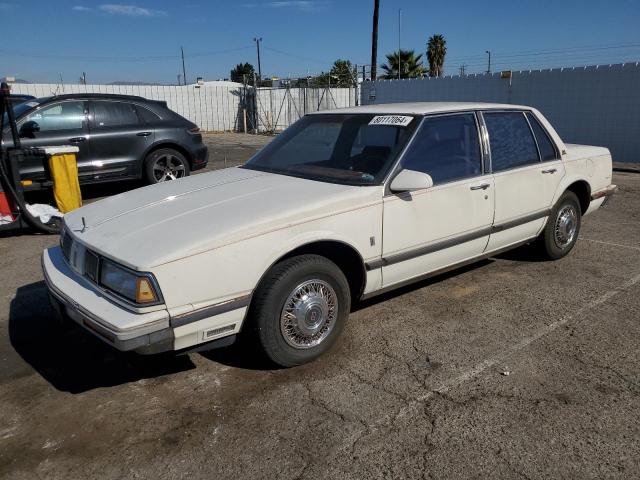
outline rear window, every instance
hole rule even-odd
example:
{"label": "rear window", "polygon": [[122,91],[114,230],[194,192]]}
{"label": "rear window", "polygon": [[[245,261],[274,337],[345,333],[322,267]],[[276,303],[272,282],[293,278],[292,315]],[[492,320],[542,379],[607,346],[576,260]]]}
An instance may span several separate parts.
{"label": "rear window", "polygon": [[537,120],[534,115],[527,113],[527,118],[528,118],[536,138],[542,161],[547,161],[554,160],[558,158],[557,152],[547,133]]}
{"label": "rear window", "polygon": [[92,104],[92,117],[91,126],[95,128],[103,128],[108,127],[136,125],[140,123],[133,105],[125,102],[103,101],[94,101]]}
{"label": "rear window", "polygon": [[159,121],[162,118],[150,110],[146,108],[139,105],[135,105],[139,115],[144,122],[149,123],[154,123]]}
{"label": "rear window", "polygon": [[485,112],[483,114],[489,135],[492,169],[496,172],[538,163],[539,159],[535,141],[528,123],[523,112]]}

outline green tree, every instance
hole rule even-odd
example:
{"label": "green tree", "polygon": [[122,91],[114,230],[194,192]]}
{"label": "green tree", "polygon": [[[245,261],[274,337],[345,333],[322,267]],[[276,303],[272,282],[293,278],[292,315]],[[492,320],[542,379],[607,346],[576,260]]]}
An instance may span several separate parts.
{"label": "green tree", "polygon": [[398,79],[398,71],[400,67],[400,78],[415,78],[423,75],[427,72],[421,62],[422,54],[416,55],[414,50],[404,50],[400,49],[400,56],[397,51],[396,51],[386,55],[387,63],[381,66],[385,73],[384,78],[391,79]]}
{"label": "green tree", "polygon": [[235,82],[242,83],[245,81],[249,84],[253,83],[254,66],[246,62],[237,64],[230,72],[230,79]]}
{"label": "green tree", "polygon": [[331,85],[335,85],[339,87],[352,87],[356,85],[357,73],[349,60],[338,59],[334,63],[330,71],[331,79]]}
{"label": "green tree", "polygon": [[427,45],[427,57],[429,64],[429,76],[434,77],[441,77],[444,73],[444,69],[443,67],[447,50],[446,45],[446,41],[443,35],[439,34],[435,34],[429,38]]}

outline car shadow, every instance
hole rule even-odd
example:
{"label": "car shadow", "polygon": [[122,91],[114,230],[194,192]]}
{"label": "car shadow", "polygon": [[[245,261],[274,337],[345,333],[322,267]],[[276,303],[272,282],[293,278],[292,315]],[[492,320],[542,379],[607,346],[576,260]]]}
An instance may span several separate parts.
{"label": "car shadow", "polygon": [[240,369],[263,371],[272,371],[282,369],[278,365],[274,364],[264,353],[256,342],[247,335],[240,333],[235,343],[227,347],[200,352],[200,355],[208,360],[227,366]]}
{"label": "car shadow", "polygon": [[552,260],[544,255],[538,245],[534,244],[527,244],[520,247],[513,249],[496,256],[496,258],[513,261],[522,262],[547,262]]}
{"label": "car shadow", "polygon": [[108,387],[189,370],[196,367],[188,356],[176,356],[172,354],[151,356],[147,357],[130,352],[121,352],[111,347],[77,325],[72,323],[63,325],[59,323],[49,305],[48,294],[44,281],[40,281],[26,286],[20,287],[10,305],[9,327],[9,337],[11,345],[20,356],[27,363],[56,389],[75,394],[101,387]]}

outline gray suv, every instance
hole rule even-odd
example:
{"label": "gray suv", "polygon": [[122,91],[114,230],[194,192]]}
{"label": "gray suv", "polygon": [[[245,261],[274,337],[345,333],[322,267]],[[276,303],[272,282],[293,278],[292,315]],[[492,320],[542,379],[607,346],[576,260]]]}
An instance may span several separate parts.
{"label": "gray suv", "polygon": [[[80,184],[142,178],[148,183],[156,183],[188,176],[191,171],[205,167],[208,160],[208,149],[203,143],[198,126],[169,109],[165,102],[149,100],[136,96],[100,94],[69,94],[30,100],[13,107],[23,147],[74,145],[80,149],[77,158]],[[34,188],[50,186],[50,179],[45,166],[37,156],[27,156],[20,168],[22,180],[32,180]],[[12,142],[10,133],[7,128],[2,134],[3,146],[10,146]]]}

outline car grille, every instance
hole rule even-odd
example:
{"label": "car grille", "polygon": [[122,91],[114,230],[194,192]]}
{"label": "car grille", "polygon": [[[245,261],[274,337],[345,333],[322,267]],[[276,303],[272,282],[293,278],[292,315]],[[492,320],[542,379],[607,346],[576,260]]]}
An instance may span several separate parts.
{"label": "car grille", "polygon": [[85,252],[85,259],[84,274],[91,280],[95,283],[97,283],[98,279],[99,261],[99,257],[91,251],[87,250]]}

